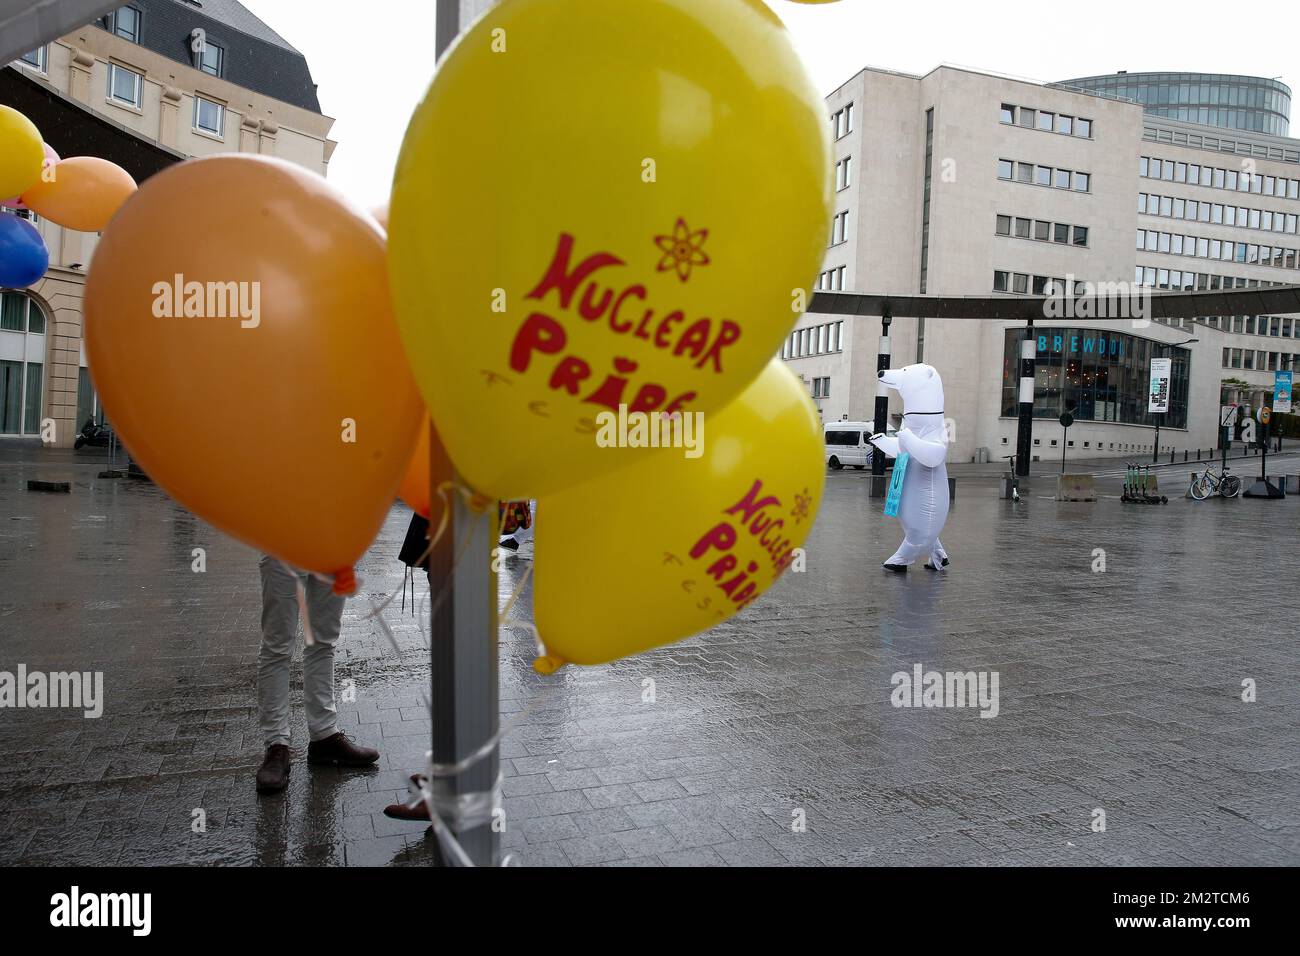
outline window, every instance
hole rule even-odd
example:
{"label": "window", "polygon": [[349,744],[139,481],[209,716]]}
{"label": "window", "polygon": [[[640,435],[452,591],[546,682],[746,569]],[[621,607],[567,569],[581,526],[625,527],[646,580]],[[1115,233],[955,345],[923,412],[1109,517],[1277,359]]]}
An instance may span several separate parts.
{"label": "window", "polygon": [[1076,246],[1087,246],[1088,242],[1088,231],[1087,227],[1081,226],[1074,226],[1073,233],[1073,244]]}
{"label": "window", "polygon": [[1019,125],[1028,128],[1033,128],[1036,124],[1036,111],[1032,109],[1021,107],[1019,111]]}
{"label": "window", "polygon": [[1075,191],[1086,192],[1090,192],[1090,174],[1081,172],[1074,173],[1073,187]]}
{"label": "window", "polygon": [[1026,218],[1021,218],[1017,217],[1015,221],[1015,236],[1019,238],[1028,238],[1030,234],[1030,220]]}
{"label": "window", "polygon": [[1056,121],[1056,132],[1066,135],[1071,135],[1073,132],[1073,117],[1064,115],[1058,115]]}
{"label": "window", "polygon": [[[39,435],[42,406],[43,363],[15,359],[0,361],[0,434]],[[43,354],[43,340],[24,343],[23,334],[43,335],[46,327],[45,315],[35,301],[18,292],[0,292],[0,343],[4,344],[3,355]]]}
{"label": "window", "polygon": [[1054,228],[1054,241],[1058,243],[1068,243],[1070,230],[1069,224],[1057,223]]}
{"label": "window", "polygon": [[1024,183],[1032,183],[1034,166],[1028,163],[1021,162],[1017,164],[1017,181]]}
{"label": "window", "polygon": [[1055,114],[1047,111],[1039,111],[1037,115],[1037,129],[1045,131],[1053,131],[1055,123]]}
{"label": "window", "polygon": [[142,104],[142,79],[141,75],[116,64],[109,64],[109,78],[108,87],[110,100],[139,109]]}
{"label": "window", "polygon": [[998,236],[1009,236],[1011,231],[1011,217],[1004,215],[997,215],[995,231]]}
{"label": "window", "polygon": [[1013,124],[1015,107],[1010,104],[1002,103],[1000,111],[1000,122],[1004,124]]}
{"label": "window", "polygon": [[835,138],[838,139],[843,137],[852,131],[853,111],[853,104],[849,103],[843,108],[832,115],[831,119]]}
{"label": "window", "polygon": [[1074,122],[1074,135],[1086,138],[1091,138],[1092,134],[1092,120],[1080,118]]}
{"label": "window", "polygon": [[140,39],[141,13],[136,8],[129,6],[124,6],[111,13],[108,17],[109,30],[116,35],[132,42],[139,43]]}
{"label": "window", "polygon": [[836,164],[836,182],[837,190],[842,190],[851,185],[852,169],[851,170],[852,158],[847,157]]}
{"label": "window", "polygon": [[224,51],[222,47],[205,40],[198,58],[198,68],[203,72],[216,77],[221,77],[223,73],[224,59]]}
{"label": "window", "polygon": [[848,211],[842,211],[835,216],[834,221],[831,245],[835,245],[846,241]]}
{"label": "window", "polygon": [[1028,290],[1029,276],[1025,274],[1014,273],[1013,276],[1012,290],[1017,294],[1027,294]]}
{"label": "window", "polygon": [[993,290],[997,292],[1007,292],[1009,287],[1009,273],[1005,271],[994,271]]}
{"label": "window", "polygon": [[47,73],[48,51],[48,46],[42,46],[37,49],[26,54],[21,57],[22,62],[34,67],[41,73]]}
{"label": "window", "polygon": [[1037,240],[1047,241],[1050,237],[1051,223],[1046,221],[1035,220],[1034,225],[1034,238]]}
{"label": "window", "polygon": [[196,95],[195,100],[194,125],[196,130],[218,137],[224,138],[224,106]]}
{"label": "window", "polygon": [[[1069,170],[1057,169],[1055,173],[1054,185],[1058,188],[1069,188],[1071,174]],[[1052,184],[1045,180],[1040,179],[1040,185],[1046,185]]]}
{"label": "window", "polygon": [[998,179],[1009,180],[1013,178],[1013,162],[1009,160],[998,159]]}

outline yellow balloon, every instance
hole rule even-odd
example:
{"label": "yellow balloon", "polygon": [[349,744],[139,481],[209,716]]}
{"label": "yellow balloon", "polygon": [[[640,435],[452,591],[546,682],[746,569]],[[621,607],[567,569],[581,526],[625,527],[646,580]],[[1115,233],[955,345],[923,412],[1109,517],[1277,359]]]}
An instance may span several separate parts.
{"label": "yellow balloon", "polygon": [[595,438],[603,412],[717,410],[737,395],[776,353],[823,260],[832,210],[831,151],[824,103],[808,79],[782,24],[760,0],[504,0],[463,37],[442,66],[408,130],[395,177],[390,224],[390,270],[404,346],[427,404],[459,473],[479,492],[510,500],[550,494],[645,454],[600,447]]}
{"label": "yellow balloon", "polygon": [[545,674],[566,663],[600,664],[681,639],[714,626],[753,602],[789,567],[812,526],[821,500],[825,471],[821,425],[807,391],[783,362],[776,358],[744,393],[723,409],[705,418],[702,457],[688,457],[681,448],[664,448],[636,464],[539,501],[540,520],[536,534],[534,612],[538,633],[548,652],[533,665]]}
{"label": "yellow balloon", "polygon": [[0,105],[0,197],[17,197],[40,180],[45,155],[42,137],[38,129],[25,115],[7,106]]}

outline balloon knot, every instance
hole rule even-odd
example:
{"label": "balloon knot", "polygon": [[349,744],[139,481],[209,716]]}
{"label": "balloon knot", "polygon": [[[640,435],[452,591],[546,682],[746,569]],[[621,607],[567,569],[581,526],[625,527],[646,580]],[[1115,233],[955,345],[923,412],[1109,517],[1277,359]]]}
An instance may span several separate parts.
{"label": "balloon knot", "polygon": [[334,594],[340,596],[349,596],[355,593],[357,588],[357,584],[353,568],[347,568],[342,570],[335,572],[333,585],[332,589]]}
{"label": "balloon knot", "polygon": [[568,663],[565,659],[554,654],[546,654],[535,659],[533,664],[534,670],[543,675],[548,675],[553,673]]}

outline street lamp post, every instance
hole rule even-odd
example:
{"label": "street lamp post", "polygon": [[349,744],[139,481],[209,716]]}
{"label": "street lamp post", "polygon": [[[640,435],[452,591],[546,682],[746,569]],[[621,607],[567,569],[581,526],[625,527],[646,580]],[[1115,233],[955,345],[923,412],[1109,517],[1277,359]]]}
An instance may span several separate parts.
{"label": "street lamp post", "polygon": [[[873,430],[877,433],[886,433],[888,426],[888,387],[879,380],[880,373],[888,369],[891,361],[890,328],[892,320],[891,309],[886,305],[882,310],[882,328],[877,364],[878,374],[874,413]],[[872,476],[869,497],[884,497],[885,454],[878,449],[873,449],[871,467]]]}
{"label": "street lamp post", "polygon": [[1031,452],[1036,358],[1036,340],[1034,332],[1034,319],[1028,318],[1026,328],[1025,337],[1021,344],[1019,399],[1019,414],[1017,430],[1016,455],[1016,477],[1028,478]]}
{"label": "street lamp post", "polygon": [[[484,819],[483,805],[495,806],[500,794],[499,750],[494,742],[499,728],[499,689],[497,643],[497,581],[491,555],[498,538],[496,505],[477,515],[458,492],[448,495],[448,526],[428,557],[431,593],[444,595],[431,610],[430,662],[431,763],[449,770],[429,781],[436,809],[445,818],[468,862],[478,867],[499,864],[500,840],[495,817]],[[436,57],[440,60],[462,28],[459,0],[438,0],[436,11]],[[439,501],[439,488],[457,480],[455,468],[436,431],[430,426],[431,501]],[[442,865],[456,865],[458,861],[449,858],[440,843],[439,855]]]}

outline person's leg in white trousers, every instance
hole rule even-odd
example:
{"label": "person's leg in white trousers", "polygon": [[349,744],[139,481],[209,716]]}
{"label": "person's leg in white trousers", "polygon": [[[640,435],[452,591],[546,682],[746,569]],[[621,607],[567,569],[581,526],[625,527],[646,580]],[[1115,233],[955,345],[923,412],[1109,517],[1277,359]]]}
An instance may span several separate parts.
{"label": "person's leg in white trousers", "polygon": [[265,555],[260,562],[263,601],[262,620],[262,642],[258,660],[258,694],[260,727],[266,746],[290,743],[290,664],[299,622],[297,583],[301,581],[305,589],[313,643],[304,646],[303,659],[304,700],[310,740],[315,741],[330,737],[338,731],[334,683],[334,648],[340,634],[344,597],[333,594],[331,585],[308,574],[291,572],[277,559]]}

